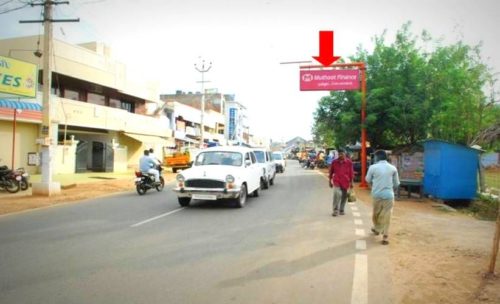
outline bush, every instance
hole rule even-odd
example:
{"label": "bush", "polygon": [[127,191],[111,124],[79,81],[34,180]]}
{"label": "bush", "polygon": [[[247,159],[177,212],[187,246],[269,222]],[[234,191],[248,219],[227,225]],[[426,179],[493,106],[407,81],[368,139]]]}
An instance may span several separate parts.
{"label": "bush", "polygon": [[497,217],[498,207],[500,203],[498,197],[494,197],[490,195],[480,194],[477,199],[472,202],[468,210],[473,213],[477,218],[484,220],[496,220]]}

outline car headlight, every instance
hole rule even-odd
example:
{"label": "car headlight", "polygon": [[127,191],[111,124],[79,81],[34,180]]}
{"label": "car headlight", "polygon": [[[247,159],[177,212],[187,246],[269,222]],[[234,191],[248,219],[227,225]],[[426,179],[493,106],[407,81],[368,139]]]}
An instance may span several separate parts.
{"label": "car headlight", "polygon": [[226,178],[226,182],[229,183],[234,183],[235,181],[235,180],[234,176],[230,175],[227,175]]}
{"label": "car headlight", "polygon": [[184,176],[182,174],[178,174],[176,177],[176,180],[179,182],[184,182],[185,180]]}

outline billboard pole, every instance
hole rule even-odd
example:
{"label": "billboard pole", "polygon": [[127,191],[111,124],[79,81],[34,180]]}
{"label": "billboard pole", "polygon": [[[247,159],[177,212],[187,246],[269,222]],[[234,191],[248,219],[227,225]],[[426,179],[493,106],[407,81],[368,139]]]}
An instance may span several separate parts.
{"label": "billboard pole", "polygon": [[364,189],[368,188],[368,186],[365,179],[366,175],[367,167],[366,161],[367,157],[366,146],[366,127],[365,123],[366,115],[366,67],[363,62],[359,67],[361,74],[361,86],[362,96],[361,119],[361,180],[359,187]]}
{"label": "billboard pole", "polygon": [[[367,156],[367,137],[365,121],[366,117],[366,66],[364,62],[354,62],[350,63],[335,63],[328,66],[326,68],[338,69],[355,68],[360,71],[361,77],[361,90],[362,96],[361,119],[361,167],[360,188],[368,188],[365,178],[367,171],[367,162],[366,164]],[[321,65],[306,65],[304,66],[300,66],[300,70],[309,69],[325,69],[325,66]],[[334,88],[331,90],[348,90],[352,89],[350,86],[348,87],[338,88]],[[315,88],[312,89],[308,88],[302,89],[302,81],[301,83],[301,90],[326,90],[323,88],[319,89]],[[359,81],[357,86],[356,84],[356,89],[359,89]]]}

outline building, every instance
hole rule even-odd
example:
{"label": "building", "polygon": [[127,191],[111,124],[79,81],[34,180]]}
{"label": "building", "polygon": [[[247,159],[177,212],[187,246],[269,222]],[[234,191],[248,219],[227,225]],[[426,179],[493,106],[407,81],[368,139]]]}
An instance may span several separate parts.
{"label": "building", "polygon": [[[158,97],[158,88],[154,85],[133,83],[128,80],[125,65],[112,59],[110,47],[96,42],[74,45],[58,40],[53,41],[53,62],[51,106],[54,110],[54,118],[58,125],[58,143],[54,173],[68,173],[92,171],[125,171],[130,167],[136,167],[140,156],[145,148],[154,148],[159,156],[163,148],[175,145],[170,122],[166,116],[159,118],[153,116],[153,111],[162,104]],[[17,116],[15,156],[15,167],[24,166],[32,173],[38,172],[38,166],[28,166],[28,156],[40,151],[40,147],[35,142],[40,133],[41,113],[36,111],[24,111]],[[32,36],[0,40],[0,55],[36,64],[40,68],[38,81],[39,91],[37,99],[30,101],[41,105],[42,95],[42,59],[32,54],[36,49],[43,49],[43,39],[38,36]],[[0,140],[7,143],[12,141],[12,110],[0,107]],[[4,148],[0,154],[2,162],[8,164],[12,157]]]}
{"label": "building", "polygon": [[250,136],[250,130],[248,122],[247,110],[245,106],[235,100],[234,95],[227,95],[226,102],[226,107],[225,111],[226,115],[226,127],[225,131],[226,137],[228,141],[234,144],[243,143],[247,144],[251,144]]}
{"label": "building", "polygon": [[[160,95],[160,99],[164,101],[165,105],[160,109],[170,122],[170,128],[173,130],[177,148],[193,145],[199,146],[201,131],[201,106],[202,94],[198,92],[194,93],[185,93],[177,90],[176,94],[164,94]],[[219,93],[206,93],[205,98],[204,129],[204,140],[205,144],[213,142],[223,145],[227,144],[224,133],[226,122],[224,113],[225,109],[225,96]]]}

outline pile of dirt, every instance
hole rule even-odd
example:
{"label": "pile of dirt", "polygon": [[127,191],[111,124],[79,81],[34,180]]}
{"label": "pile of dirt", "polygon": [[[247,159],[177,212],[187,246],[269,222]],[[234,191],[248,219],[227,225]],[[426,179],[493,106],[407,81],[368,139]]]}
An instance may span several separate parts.
{"label": "pile of dirt", "polygon": [[[484,275],[489,263],[494,233],[494,222],[488,221],[481,221],[458,212],[444,212],[432,206],[436,204],[430,200],[410,199],[396,201],[391,224],[389,251],[390,255],[394,297],[396,303],[500,303],[500,279],[496,278],[485,279]],[[356,189],[356,195],[364,202],[370,205],[371,198],[368,190]],[[497,261],[497,272],[500,272],[500,261]]]}

